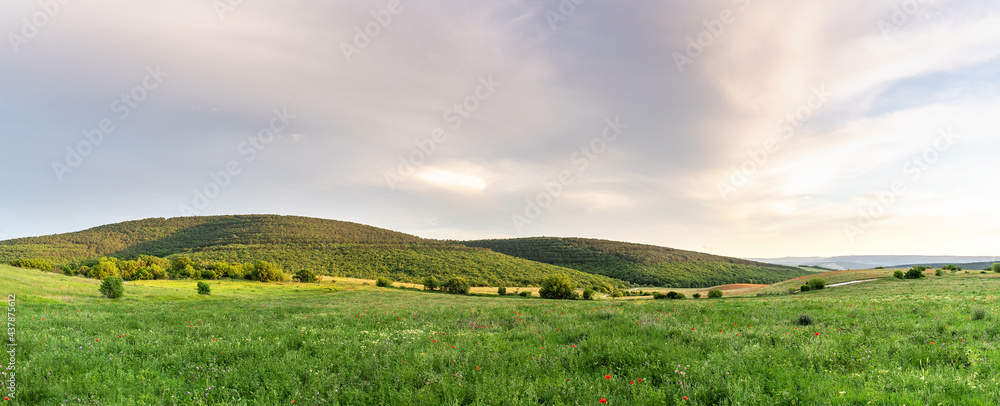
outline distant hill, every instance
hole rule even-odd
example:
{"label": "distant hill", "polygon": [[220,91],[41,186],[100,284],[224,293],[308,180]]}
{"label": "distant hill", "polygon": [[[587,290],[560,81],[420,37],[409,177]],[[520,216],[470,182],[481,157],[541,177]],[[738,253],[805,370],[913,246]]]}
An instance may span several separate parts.
{"label": "distant hill", "polygon": [[888,255],[859,255],[857,256],[813,257],[756,258],[751,258],[750,260],[773,264],[792,266],[793,265],[816,265],[837,270],[858,269],[870,269],[880,266],[889,268],[904,267],[910,267],[906,264],[952,264],[986,262],[1000,262],[1000,257],[952,256]]}
{"label": "distant hill", "polygon": [[812,273],[796,267],[767,264],[741,259],[716,256],[708,254],[656,246],[594,239],[537,237],[531,238],[482,240],[459,242],[464,245],[485,248],[512,256],[611,277],[636,284],[669,287],[705,287],[735,283],[749,283],[768,284]]}
{"label": "distant hill", "polygon": [[271,261],[292,272],[305,268],[333,276],[368,278],[383,276],[399,281],[420,283],[425,276],[433,275],[440,279],[462,276],[475,286],[537,286],[546,276],[564,273],[581,285],[600,285],[606,283],[623,287],[625,282],[603,276],[513,257],[483,249],[462,246],[355,223],[303,217],[267,215],[237,215],[170,218],[154,218],[107,225],[70,233],[0,241],[0,263],[19,259],[41,259],[60,265],[107,256],[129,259],[145,254],[162,257],[189,256],[197,263]]}

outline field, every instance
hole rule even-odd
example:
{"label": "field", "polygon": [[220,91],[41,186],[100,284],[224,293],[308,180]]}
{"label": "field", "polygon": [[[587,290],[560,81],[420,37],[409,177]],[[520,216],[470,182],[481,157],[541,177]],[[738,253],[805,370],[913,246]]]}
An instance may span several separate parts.
{"label": "field", "polygon": [[[993,405],[1000,396],[998,338],[997,274],[963,274],[904,281],[891,278],[799,294],[715,299],[560,301],[493,295],[459,296],[397,288],[384,289],[346,279],[313,284],[212,281],[212,296],[197,295],[193,281],[151,281],[127,283],[125,298],[115,301],[98,298],[97,281],[0,266],[0,294],[16,294],[16,395],[8,404],[26,405],[217,404],[251,405],[470,404],[562,404],[677,405],[857,405]],[[811,315],[812,325],[797,324],[800,314]],[[986,318],[972,317],[978,308]]]}

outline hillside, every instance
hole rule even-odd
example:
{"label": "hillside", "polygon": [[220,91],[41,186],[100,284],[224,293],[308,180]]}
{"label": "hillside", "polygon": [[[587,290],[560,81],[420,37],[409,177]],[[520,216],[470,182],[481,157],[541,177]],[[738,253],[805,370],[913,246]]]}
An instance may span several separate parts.
{"label": "hillside", "polygon": [[432,275],[440,279],[463,275],[473,285],[537,286],[547,276],[564,272],[580,285],[601,285],[607,283],[621,287],[624,282],[606,277],[504,255],[484,249],[465,247],[355,223],[303,217],[266,215],[239,215],[148,219],[107,225],[71,233],[0,241],[0,263],[19,259],[41,259],[58,266],[105,256],[130,259],[143,254],[169,258],[180,255],[190,256],[195,263],[268,261],[276,263],[289,272],[304,268],[333,276],[368,278],[383,276],[400,281],[419,283],[424,277]]}
{"label": "hillside", "polygon": [[649,245],[591,239],[538,237],[532,238],[468,241],[460,243],[467,246],[485,248],[512,256],[611,277],[636,284],[678,288],[703,287],[735,283],[772,283],[812,273],[798,268],[767,264],[752,261]]}

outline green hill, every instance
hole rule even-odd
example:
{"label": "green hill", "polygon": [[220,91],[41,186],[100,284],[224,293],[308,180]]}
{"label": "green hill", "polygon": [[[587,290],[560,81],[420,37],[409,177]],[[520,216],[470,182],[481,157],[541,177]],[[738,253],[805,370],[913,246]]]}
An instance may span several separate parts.
{"label": "green hill", "polygon": [[752,261],[649,245],[591,239],[535,237],[530,238],[469,241],[460,243],[467,246],[479,247],[521,258],[560,266],[619,279],[635,284],[668,287],[696,288],[735,283],[750,283],[767,284],[806,275],[811,273],[798,268],[767,264]]}
{"label": "green hill", "polygon": [[58,266],[105,256],[131,260],[143,254],[169,258],[181,255],[189,256],[196,264],[267,261],[276,263],[289,272],[305,268],[333,276],[368,278],[382,276],[399,281],[419,283],[431,274],[439,279],[462,276],[475,286],[537,286],[546,276],[564,273],[580,285],[597,285],[607,283],[621,287],[624,282],[602,276],[513,257],[484,249],[451,244],[355,223],[303,217],[266,215],[236,215],[137,220],[97,227],[78,232],[0,241],[0,263],[21,259],[40,259]]}

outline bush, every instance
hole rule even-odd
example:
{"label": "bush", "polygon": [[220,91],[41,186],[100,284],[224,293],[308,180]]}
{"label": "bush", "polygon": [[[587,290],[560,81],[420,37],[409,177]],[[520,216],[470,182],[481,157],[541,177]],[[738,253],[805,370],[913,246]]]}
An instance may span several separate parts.
{"label": "bush", "polygon": [[523,292],[519,292],[519,295],[523,297],[529,297],[531,296],[531,292],[529,291],[521,291]]}
{"label": "bush", "polygon": [[826,286],[827,282],[824,279],[820,278],[813,278],[808,281],[808,285],[809,285],[811,290],[818,290],[822,289]]}
{"label": "bush", "polygon": [[170,270],[176,273],[180,272],[188,268],[193,266],[193,263],[189,257],[183,256],[178,256],[170,259]]}
{"label": "bush", "polygon": [[719,289],[710,289],[708,293],[708,298],[720,298],[723,296],[723,292]]}
{"label": "bush", "polygon": [[953,264],[949,264],[942,267],[941,269],[946,270],[957,271],[961,270],[961,268]]}
{"label": "bush", "polygon": [[218,278],[218,275],[215,271],[207,269],[203,269],[205,270],[200,271],[200,275],[201,279],[209,280],[213,280]]}
{"label": "bush", "polygon": [[120,277],[114,276],[105,276],[99,290],[106,298],[115,299],[122,297],[124,294],[124,286],[123,281]]}
{"label": "bush", "polygon": [[903,279],[904,277],[904,272],[903,272],[900,270],[896,270],[893,272],[893,276],[898,279]]}
{"label": "bush", "polygon": [[557,299],[571,299],[576,297],[575,286],[570,280],[567,275],[554,275],[543,280],[539,294],[542,298]]}
{"label": "bush", "polygon": [[502,286],[499,286],[497,290],[497,294],[500,296],[505,296],[507,293],[506,287]]}
{"label": "bush", "polygon": [[275,264],[265,261],[259,261],[253,265],[253,269],[249,274],[248,272],[249,279],[261,282],[283,281],[285,276],[280,267]]}
{"label": "bush", "polygon": [[981,320],[985,318],[987,314],[986,310],[982,308],[978,308],[972,311],[972,319],[975,320]]}
{"label": "bush", "polygon": [[296,273],[293,277],[293,279],[301,283],[314,283],[319,281],[319,279],[315,273],[306,269],[302,269]]}
{"label": "bush", "polygon": [[943,269],[938,269],[936,270],[935,271],[935,276],[943,276],[944,272],[943,273]]}
{"label": "bush", "polygon": [[381,287],[392,287],[393,285],[392,281],[384,277],[378,277],[376,280],[376,286]]}
{"label": "bush", "polygon": [[441,286],[439,281],[433,276],[428,276],[423,280],[424,290],[436,290]]}
{"label": "bush", "polygon": [[669,291],[666,295],[667,300],[668,299],[684,299],[685,295],[681,293],[674,291]]}
{"label": "bush", "polygon": [[597,292],[592,288],[588,288],[584,290],[583,295],[583,299],[586,300],[591,300],[593,299],[593,295]]}
{"label": "bush", "polygon": [[808,314],[800,314],[797,319],[797,324],[801,326],[806,326],[814,324],[814,320],[812,316]]}
{"label": "bush", "polygon": [[448,292],[454,294],[467,294],[470,289],[470,285],[464,278],[460,277],[455,277],[448,281],[445,287]]}
{"label": "bush", "polygon": [[653,292],[653,298],[656,300],[667,299],[667,295],[659,292],[655,292],[654,294]]}
{"label": "bush", "polygon": [[907,271],[904,276],[907,279],[918,279],[924,277],[924,272],[927,268],[923,266],[915,266]]}
{"label": "bush", "polygon": [[695,293],[691,296],[696,299],[697,299],[701,297],[702,296],[701,293]]}
{"label": "bush", "polygon": [[879,270],[884,269],[886,269],[883,266],[878,266],[873,269]]}
{"label": "bush", "polygon": [[1000,263],[996,263],[992,264],[992,270],[995,272],[1000,273]]}
{"label": "bush", "polygon": [[800,286],[800,291],[802,292],[806,292],[810,291],[811,287],[807,284]]}
{"label": "bush", "polygon": [[197,290],[198,294],[207,295],[211,294],[210,293],[210,287],[207,283],[203,282],[198,282],[197,285]]}
{"label": "bush", "polygon": [[615,298],[619,298],[624,296],[624,293],[621,291],[613,291],[615,292],[611,293],[611,296]]}

